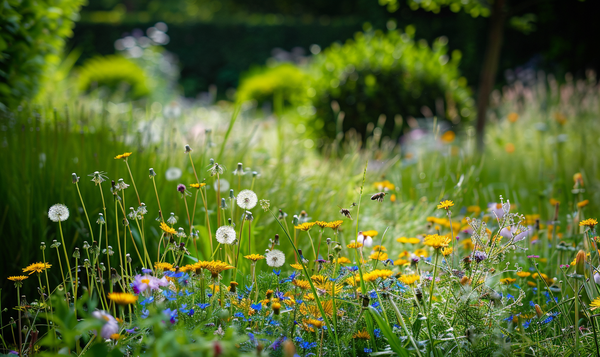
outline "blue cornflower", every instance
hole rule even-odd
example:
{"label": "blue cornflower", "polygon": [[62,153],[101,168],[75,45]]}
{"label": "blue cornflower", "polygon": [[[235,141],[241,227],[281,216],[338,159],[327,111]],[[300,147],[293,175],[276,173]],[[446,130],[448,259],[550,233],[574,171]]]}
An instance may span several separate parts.
{"label": "blue cornflower", "polygon": [[282,269],[278,270],[273,269],[273,273],[278,277],[280,276],[281,270]]}
{"label": "blue cornflower", "polygon": [[199,303],[197,305],[199,308],[203,310],[209,307],[211,305],[208,303],[203,303],[205,304]]}
{"label": "blue cornflower", "polygon": [[238,312],[234,314],[234,316],[239,318],[243,318],[245,317],[243,313],[239,312]]}
{"label": "blue cornflower", "polygon": [[257,312],[261,311],[262,307],[262,304],[260,303],[256,303],[258,304],[251,304],[251,307],[252,309],[257,311]]}
{"label": "blue cornflower", "polygon": [[144,308],[141,312],[141,317],[144,319],[148,317],[149,315],[149,310],[145,309]]}
{"label": "blue cornflower", "polygon": [[316,342],[311,342],[303,341],[300,343],[300,347],[305,350],[313,348],[317,346],[319,344]]}
{"label": "blue cornflower", "polygon": [[364,352],[367,353],[371,353],[373,350],[370,348],[364,348]]}
{"label": "blue cornflower", "polygon": [[151,274],[152,272],[152,270],[151,269],[143,268],[141,269],[143,270],[141,270],[143,274]]}
{"label": "blue cornflower", "polygon": [[167,300],[171,301],[175,301],[176,299],[175,293],[173,291],[169,290],[163,290],[163,294]]}
{"label": "blue cornflower", "polygon": [[144,306],[149,303],[152,303],[154,301],[154,297],[152,296],[151,296],[138,303],[143,306]]}
{"label": "blue cornflower", "polygon": [[526,329],[528,328],[530,324],[530,320],[528,320],[523,323],[523,327]]}
{"label": "blue cornflower", "polygon": [[375,328],[374,331],[375,338],[376,336],[377,338],[381,337],[381,330],[379,328]]}
{"label": "blue cornflower", "polygon": [[377,294],[375,290],[374,290],[370,292],[369,291],[369,295],[371,299],[375,299],[377,298]]}
{"label": "blue cornflower", "polygon": [[168,309],[163,310],[163,314],[165,314],[168,318],[169,316],[169,321],[173,324],[177,322],[177,317],[178,311],[176,310],[171,310],[170,308],[166,308]]}

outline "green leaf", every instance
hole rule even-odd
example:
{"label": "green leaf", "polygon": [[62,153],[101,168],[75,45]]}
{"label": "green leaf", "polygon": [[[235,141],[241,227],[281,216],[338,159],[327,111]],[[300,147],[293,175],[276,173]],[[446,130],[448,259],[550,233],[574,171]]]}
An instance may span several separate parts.
{"label": "green leaf", "polygon": [[401,345],[399,339],[392,331],[389,325],[383,319],[379,314],[377,310],[370,305],[368,310],[370,314],[377,323],[382,332],[388,341],[392,350],[400,356],[404,356],[408,357],[409,355],[408,351]]}

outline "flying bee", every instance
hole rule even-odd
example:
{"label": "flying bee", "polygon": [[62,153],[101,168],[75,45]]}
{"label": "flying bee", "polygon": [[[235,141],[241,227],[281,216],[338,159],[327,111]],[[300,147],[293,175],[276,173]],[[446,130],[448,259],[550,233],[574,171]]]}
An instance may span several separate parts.
{"label": "flying bee", "polygon": [[351,214],[350,209],[343,208],[338,205],[338,206],[340,209],[340,214],[341,214],[347,218],[351,220],[352,220],[352,218]]}
{"label": "flying bee", "polygon": [[383,200],[387,192],[380,192],[371,196],[371,200],[376,201],[383,202]]}

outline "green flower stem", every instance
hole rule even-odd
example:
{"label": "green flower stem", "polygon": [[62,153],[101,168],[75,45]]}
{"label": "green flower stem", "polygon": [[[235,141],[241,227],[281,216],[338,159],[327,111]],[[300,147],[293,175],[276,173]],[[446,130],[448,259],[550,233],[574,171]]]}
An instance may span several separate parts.
{"label": "green flower stem", "polygon": [[[69,277],[71,281],[71,292],[75,294],[76,292],[74,288],[74,283],[71,270],[69,258],[67,252],[63,234],[62,227],[60,221],[59,222],[59,229],[62,242],[63,248],[68,269]],[[76,305],[75,307],[75,315],[76,313]]]}
{"label": "green flower stem", "polygon": [[128,159],[126,157],[125,160],[124,160],[126,164],[130,177],[131,178],[134,189],[135,190],[138,201],[138,206],[141,206],[141,202],[139,194],[133,177],[131,172],[130,167],[128,163]]}

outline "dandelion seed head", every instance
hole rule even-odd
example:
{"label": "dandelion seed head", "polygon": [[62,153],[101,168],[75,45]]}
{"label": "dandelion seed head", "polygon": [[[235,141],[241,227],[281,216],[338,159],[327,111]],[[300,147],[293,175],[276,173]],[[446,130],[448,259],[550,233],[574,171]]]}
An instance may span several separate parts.
{"label": "dandelion seed head", "polygon": [[182,175],[182,170],[176,167],[170,167],[170,168],[166,170],[165,174],[166,180],[171,181],[173,181],[179,179]]}
{"label": "dandelion seed head", "polygon": [[243,190],[238,194],[237,199],[237,203],[240,208],[248,210],[254,208],[258,202],[258,200],[257,196],[253,191],[249,190]]}
{"label": "dandelion seed head", "polygon": [[216,239],[219,243],[224,244],[233,244],[236,238],[236,233],[233,227],[229,226],[221,226],[223,227],[219,227],[216,233]]}
{"label": "dandelion seed head", "polygon": [[281,267],[285,262],[285,254],[281,251],[277,249],[272,249],[274,250],[271,250],[265,254],[266,260],[268,265],[272,267]]}
{"label": "dandelion seed head", "polygon": [[61,204],[56,204],[52,206],[51,206],[48,212],[48,216],[52,221],[57,222],[61,222],[67,220],[69,217],[69,211],[67,207],[65,205]]}

